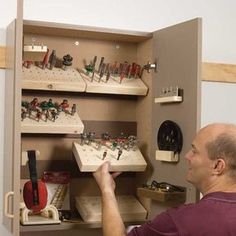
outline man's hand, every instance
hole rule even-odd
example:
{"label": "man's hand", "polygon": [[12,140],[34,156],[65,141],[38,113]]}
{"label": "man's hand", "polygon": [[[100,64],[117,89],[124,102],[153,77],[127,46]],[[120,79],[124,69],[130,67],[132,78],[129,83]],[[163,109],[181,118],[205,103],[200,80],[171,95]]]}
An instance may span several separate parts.
{"label": "man's hand", "polygon": [[98,185],[102,193],[109,192],[111,193],[112,191],[114,194],[115,187],[115,183],[114,179],[122,172],[117,172],[110,174],[109,172],[110,166],[110,162],[104,162],[93,174],[94,178],[95,178]]}
{"label": "man's hand", "polygon": [[95,178],[100,189],[102,194],[102,217],[103,235],[106,236],[122,236],[126,235],[125,230],[125,228],[121,217],[119,211],[114,191],[115,189],[115,183],[114,178],[116,178],[120,173],[116,172],[116,173],[109,174],[110,164],[109,162],[105,162],[98,168],[96,172],[93,173],[94,177]]}

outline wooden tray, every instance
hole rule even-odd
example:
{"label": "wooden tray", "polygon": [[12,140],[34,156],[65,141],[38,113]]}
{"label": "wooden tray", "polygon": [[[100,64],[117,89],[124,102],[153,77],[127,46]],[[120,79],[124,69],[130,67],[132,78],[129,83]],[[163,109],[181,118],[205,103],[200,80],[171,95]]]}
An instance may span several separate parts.
{"label": "wooden tray", "polygon": [[38,121],[32,118],[26,117],[21,123],[21,132],[24,133],[46,133],[67,134],[78,134],[83,133],[84,127],[84,126],[78,114],[76,113],[72,116],[73,115],[66,114],[62,111],[58,118],[54,122],[49,120],[46,122],[42,119]]}
{"label": "wooden tray", "polygon": [[99,76],[96,72],[94,75],[94,79],[91,83],[91,72],[89,75],[85,73],[85,70],[81,70],[80,73],[86,83],[86,92],[89,93],[95,93],[112,94],[133,95],[138,95],[143,96],[147,95],[148,89],[147,87],[140,78],[135,78],[137,79],[131,78],[127,78],[125,77],[122,81],[122,83],[120,83],[120,78],[111,76],[107,83],[106,82],[106,77],[104,74],[99,83]]}
{"label": "wooden tray", "polygon": [[[147,165],[147,164],[142,154],[139,149],[127,151],[125,150],[122,151],[122,154],[119,160],[117,160],[118,150],[112,150],[106,147],[107,146],[102,146],[100,150],[98,150],[95,143],[88,145],[87,144],[81,145],[75,141],[73,144],[73,152],[81,172],[92,172],[96,171],[101,164],[106,161],[110,161],[111,165],[111,171],[122,171],[120,172],[129,171],[144,171]],[[107,155],[103,161],[103,154],[106,149]]]}
{"label": "wooden tray", "polygon": [[[129,221],[144,220],[145,220],[146,216],[147,216],[147,212],[145,209],[137,199],[133,196],[129,195],[125,196],[124,195],[122,196],[117,196],[117,200],[120,213],[123,220],[127,222]],[[101,197],[99,196],[82,196],[80,197],[76,197],[76,207],[80,214],[82,218],[85,222],[101,222]]]}
{"label": "wooden tray", "polygon": [[49,68],[42,69],[36,66],[32,65],[29,69],[23,67],[22,71],[23,73],[22,89],[43,90],[65,91],[76,92],[84,92],[86,87],[86,84],[77,70],[73,68],[69,68],[66,70],[64,70],[60,68],[55,68],[55,67],[51,70],[47,69]]}
{"label": "wooden tray", "polygon": [[137,195],[140,197],[146,197],[159,202],[173,202],[184,203],[186,200],[186,191],[182,192],[166,192],[159,190],[151,190],[147,188],[138,188],[137,191]]}

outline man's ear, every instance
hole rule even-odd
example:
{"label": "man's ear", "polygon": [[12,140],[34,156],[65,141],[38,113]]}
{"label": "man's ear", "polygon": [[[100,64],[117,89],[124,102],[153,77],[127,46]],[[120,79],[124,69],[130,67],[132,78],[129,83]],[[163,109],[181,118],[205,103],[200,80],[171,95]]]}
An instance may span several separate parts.
{"label": "man's ear", "polygon": [[224,160],[225,159],[218,158],[220,159],[217,159],[214,166],[213,173],[217,175],[221,175],[224,171],[226,166],[226,164]]}

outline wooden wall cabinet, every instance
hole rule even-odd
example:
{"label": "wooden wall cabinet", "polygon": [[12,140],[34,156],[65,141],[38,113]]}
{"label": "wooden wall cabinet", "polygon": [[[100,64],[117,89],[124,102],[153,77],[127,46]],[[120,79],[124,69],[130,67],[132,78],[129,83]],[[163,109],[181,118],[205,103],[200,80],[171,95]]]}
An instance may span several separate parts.
{"label": "wooden wall cabinet", "polygon": [[[7,199],[10,214],[14,215],[14,218],[4,217],[4,222],[15,236],[43,233],[52,235],[53,231],[73,230],[84,235],[97,235],[101,234],[100,224],[88,224],[79,219],[74,222],[48,226],[19,226],[19,204],[21,200],[20,191],[24,180],[28,178],[28,171],[26,166],[21,165],[21,152],[30,149],[36,149],[40,151],[40,156],[37,163],[38,176],[41,176],[44,170],[67,170],[71,172],[72,179],[70,188],[71,202],[71,207],[75,208],[74,196],[93,196],[99,194],[99,190],[91,174],[80,172],[77,166],[72,153],[72,142],[78,140],[78,134],[38,132],[22,133],[20,116],[21,110],[21,100],[29,100],[35,97],[45,100],[49,98],[59,101],[66,97],[71,103],[78,103],[78,112],[86,131],[95,131],[98,135],[105,131],[111,132],[115,135],[122,131],[128,133],[137,134],[140,149],[146,160],[148,166],[145,172],[135,173],[125,173],[117,179],[117,194],[129,194],[136,195],[137,187],[150,180],[164,181],[186,187],[187,193],[187,202],[197,201],[197,190],[185,182],[186,165],[184,155],[190,147],[191,142],[199,128],[200,116],[201,30],[201,19],[196,19],[150,33],[140,32],[133,32],[44,22],[30,21],[23,21],[19,19],[8,27],[9,34],[7,50],[5,141],[5,150],[4,154],[5,164],[4,168],[5,184],[4,188],[5,194],[14,191],[14,197]],[[141,65],[145,65],[148,61],[156,64],[156,71],[144,72],[141,79],[147,87],[149,92],[145,95],[110,94],[99,92],[92,93],[73,89],[52,89],[52,87],[42,87],[38,84],[34,87],[26,87],[22,70],[22,52],[23,44],[32,42],[45,44],[51,49],[55,49],[59,58],[68,53],[73,56],[73,69],[84,67],[83,60],[90,61],[95,55],[99,58],[104,56],[107,61],[113,62],[134,61]],[[168,163],[155,160],[155,154],[157,147],[156,137],[159,126],[165,120],[172,120],[179,124],[183,133],[184,143],[179,163]],[[177,86],[184,90],[183,101],[180,103],[172,103],[164,104],[154,102],[159,95],[164,87]],[[150,202],[146,206],[149,211],[150,218],[165,208],[162,203]],[[130,222],[130,224],[141,222]],[[145,202],[145,198],[140,200]]]}

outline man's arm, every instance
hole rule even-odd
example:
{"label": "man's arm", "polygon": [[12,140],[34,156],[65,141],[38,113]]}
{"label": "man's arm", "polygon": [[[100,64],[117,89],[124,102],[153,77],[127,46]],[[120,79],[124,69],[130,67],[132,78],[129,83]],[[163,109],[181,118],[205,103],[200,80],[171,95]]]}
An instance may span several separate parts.
{"label": "man's arm", "polygon": [[103,235],[106,236],[122,236],[126,235],[125,228],[124,224],[120,215],[114,191],[115,189],[115,185],[114,178],[120,174],[121,173],[116,173],[110,174],[109,171],[109,162],[105,162],[104,164],[99,167],[97,171],[93,174],[96,180],[101,191],[102,197],[102,217]]}

